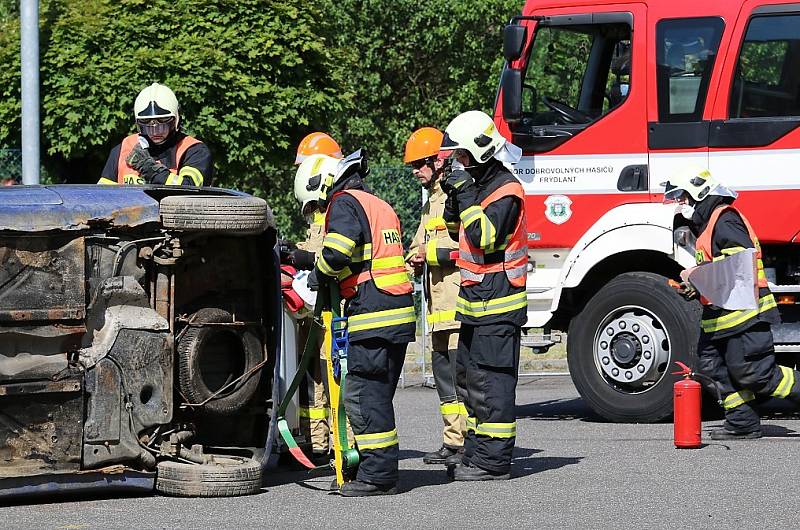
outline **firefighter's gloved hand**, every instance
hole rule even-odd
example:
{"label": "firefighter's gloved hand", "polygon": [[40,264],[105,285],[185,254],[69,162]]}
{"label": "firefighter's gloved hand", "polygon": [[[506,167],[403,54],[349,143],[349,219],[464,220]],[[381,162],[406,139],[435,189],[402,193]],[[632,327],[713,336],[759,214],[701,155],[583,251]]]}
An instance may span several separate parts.
{"label": "firefighter's gloved hand", "polygon": [[449,177],[442,182],[442,190],[449,196],[455,195],[464,190],[470,187],[474,184],[474,180],[470,174],[463,170],[455,170],[450,173]]}
{"label": "firefighter's gloved hand", "polygon": [[297,248],[291,241],[279,239],[278,242],[278,246],[280,258],[281,263],[293,264],[291,257],[292,252]]}
{"label": "firefighter's gloved hand", "polygon": [[126,159],[126,163],[132,168],[139,172],[140,176],[148,183],[156,182],[160,183],[164,183],[169,175],[169,169],[153,158],[148,151],[138,144],[132,150]]}
{"label": "firefighter's gloved hand", "polygon": [[681,282],[678,287],[677,291],[684,299],[689,300],[693,300],[697,298],[698,294],[696,290],[692,284],[687,282]]}
{"label": "firefighter's gloved hand", "polygon": [[321,284],[326,282],[326,277],[320,273],[318,271],[315,267],[308,276],[307,281],[308,288],[312,291],[316,292],[320,290]]}
{"label": "firefighter's gloved hand", "polygon": [[295,249],[290,252],[289,260],[298,270],[313,270],[316,256],[315,253],[299,249]]}

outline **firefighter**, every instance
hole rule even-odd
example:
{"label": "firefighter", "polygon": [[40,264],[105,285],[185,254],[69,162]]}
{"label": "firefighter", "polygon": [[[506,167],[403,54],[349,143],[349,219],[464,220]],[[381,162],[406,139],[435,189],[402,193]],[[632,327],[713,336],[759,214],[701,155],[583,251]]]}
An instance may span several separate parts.
{"label": "firefighter", "polygon": [[428,200],[423,209],[419,226],[406,259],[418,275],[422,275],[428,308],[427,320],[431,333],[432,349],[431,356],[434,378],[440,403],[440,410],[444,424],[442,447],[423,456],[423,462],[427,464],[444,464],[447,458],[463,452],[465,430],[466,410],[459,396],[465,395],[463,365],[457,365],[458,323],[455,319],[455,302],[459,287],[460,275],[455,263],[458,245],[449,235],[443,216],[445,199],[440,180],[444,170],[445,161],[438,156],[443,136],[442,132],[434,128],[424,127],[414,132],[409,138],[405,146],[404,163],[410,165],[413,174],[428,192]]}
{"label": "firefighter", "polygon": [[[759,439],[762,435],[759,415],[753,406],[757,398],[776,397],[800,401],[800,374],[792,369],[776,365],[771,326],[780,322],[776,301],[769,289],[762,262],[759,242],[748,221],[732,204],[738,194],[717,182],[706,168],[690,167],[665,181],[665,200],[678,202],[678,210],[696,237],[696,260],[698,264],[721,260],[746,249],[755,249],[757,264],[756,287],[758,291],[758,308],[753,310],[728,310],[712,305],[700,295],[703,308],[698,348],[699,372],[715,380],[722,394],[725,419],[723,427],[710,432],[714,440]],[[697,298],[698,294],[690,284],[682,283],[679,292],[687,299]]]}
{"label": "firefighter", "polygon": [[[312,151],[322,148],[330,155],[341,159],[341,151],[337,143],[325,133],[311,133],[298,146],[296,162],[299,166],[295,178],[294,193],[301,206],[301,214],[309,225],[305,240],[297,244],[295,249],[289,250],[286,255],[287,261],[300,270],[313,270],[316,254],[322,249],[324,217],[317,204],[318,191],[308,189],[308,180],[311,175],[335,170],[338,160]],[[301,429],[306,432],[311,443],[314,460],[320,462],[327,461],[330,448],[330,429],[328,421],[328,401],[322,377],[325,358],[321,357],[311,365],[305,387],[308,391],[300,394],[300,407]],[[302,353],[312,324],[312,317],[299,319],[298,353]],[[309,138],[314,138],[321,135],[324,141],[308,142]],[[320,339],[319,350],[323,346]]]}
{"label": "firefighter", "polygon": [[316,289],[331,281],[337,281],[340,292],[345,301],[344,313],[348,320],[349,345],[347,378],[344,384],[344,406],[352,428],[361,459],[355,480],[345,483],[340,491],[343,496],[366,496],[397,493],[399,447],[392,401],[402,368],[408,343],[415,339],[416,319],[412,295],[412,287],[405,269],[399,219],[391,207],[366,189],[363,180],[368,171],[363,151],[359,150],[341,161],[335,173],[312,175],[308,187],[320,190],[320,206],[326,209],[325,234],[322,248],[309,279],[309,288]]}
{"label": "firefighter", "polygon": [[456,481],[501,480],[510,478],[511,459],[516,436],[515,397],[520,348],[521,328],[527,318],[526,278],[527,266],[527,236],[522,186],[511,172],[512,165],[520,160],[521,150],[501,137],[489,115],[479,111],[470,111],[457,116],[446,128],[441,150],[452,150],[452,171],[442,186],[447,196],[444,217],[451,234],[459,243],[460,289],[457,298],[456,319],[461,322],[457,353],[466,367],[466,388],[467,432],[464,454],[457,465],[447,467]]}
{"label": "firefighter", "polygon": [[199,140],[180,131],[180,115],[178,101],[173,91],[164,85],[153,83],[138,94],[134,104],[134,114],[138,132],[127,137],[111,151],[98,184],[148,184],[197,186],[210,185],[213,171],[211,154],[207,146]]}

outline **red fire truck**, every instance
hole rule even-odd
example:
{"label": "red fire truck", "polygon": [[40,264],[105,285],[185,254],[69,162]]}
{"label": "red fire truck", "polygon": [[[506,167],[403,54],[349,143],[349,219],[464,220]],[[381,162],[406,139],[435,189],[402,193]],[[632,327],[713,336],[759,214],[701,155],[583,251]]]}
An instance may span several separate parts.
{"label": "red fire truck", "polygon": [[699,329],[699,304],[684,302],[666,282],[694,263],[692,237],[675,216],[674,206],[662,204],[663,182],[676,170],[690,164],[707,166],[717,178],[740,193],[736,203],[752,223],[761,241],[768,278],[780,305],[783,324],[774,329],[776,350],[793,364],[792,352],[800,352],[800,261],[796,246],[800,233],[800,3],[783,0],[651,0],[603,2],[583,0],[528,0],[520,17],[515,17],[504,31],[505,66],[495,112],[496,126],[525,152],[515,172],[525,187],[529,238],[528,327],[568,330],[568,365],[577,390],[596,412],[613,421],[652,422],[670,416],[673,360],[693,363]]}

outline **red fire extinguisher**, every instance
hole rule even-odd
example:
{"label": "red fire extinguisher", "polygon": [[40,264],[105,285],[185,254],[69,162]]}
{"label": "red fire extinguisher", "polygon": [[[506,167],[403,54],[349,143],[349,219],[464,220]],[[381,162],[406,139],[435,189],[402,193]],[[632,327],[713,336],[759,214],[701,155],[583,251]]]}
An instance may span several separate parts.
{"label": "red fire extinguisher", "polygon": [[692,378],[695,375],[691,369],[683,363],[675,361],[682,371],[672,373],[685,376],[674,384],[674,444],[676,448],[698,448],[702,446],[701,423],[701,417],[702,391],[701,384]]}

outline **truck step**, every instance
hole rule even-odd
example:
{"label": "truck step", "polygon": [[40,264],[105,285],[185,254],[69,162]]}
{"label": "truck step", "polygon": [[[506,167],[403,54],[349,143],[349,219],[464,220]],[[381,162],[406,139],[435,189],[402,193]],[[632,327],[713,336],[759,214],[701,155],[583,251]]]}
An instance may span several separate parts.
{"label": "truck step", "polygon": [[532,348],[534,353],[541,354],[545,353],[554,345],[562,342],[562,333],[551,333],[549,334],[523,334],[521,338],[521,346]]}
{"label": "truck step", "polygon": [[778,285],[770,283],[768,285],[771,292],[774,293],[796,293],[800,294],[800,285]]}

